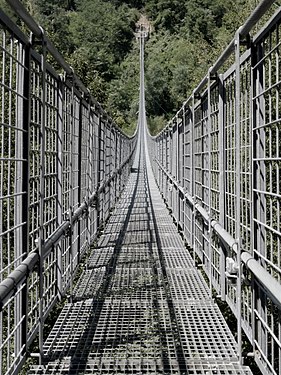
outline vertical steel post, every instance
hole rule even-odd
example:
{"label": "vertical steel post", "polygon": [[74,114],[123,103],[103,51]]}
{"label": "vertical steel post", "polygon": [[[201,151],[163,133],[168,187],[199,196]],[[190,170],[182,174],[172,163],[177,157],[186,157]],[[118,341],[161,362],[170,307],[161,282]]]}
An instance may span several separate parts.
{"label": "vertical steel post", "polygon": [[[219,125],[219,221],[225,229],[225,214],[226,216],[225,207],[225,191],[226,181],[225,148],[225,141],[224,118],[225,114],[224,109],[224,100],[225,102],[224,93],[224,79],[222,74],[220,74],[218,82],[219,86],[219,106],[218,110],[219,112],[218,117]],[[225,302],[226,291],[226,287],[225,266],[226,257],[224,244],[220,240],[220,281],[221,299]]]}
{"label": "vertical steel post", "polygon": [[43,309],[44,289],[44,223],[44,214],[45,182],[45,137],[46,115],[46,53],[47,55],[46,47],[45,38],[43,30],[42,31],[41,39],[42,47],[41,64],[42,84],[41,101],[42,105],[41,112],[41,129],[40,140],[41,144],[40,151],[40,186],[39,221],[40,223],[38,244],[39,248],[39,266],[38,270],[39,280],[39,361],[41,365],[44,356],[43,349],[43,343],[44,313]]}
{"label": "vertical steel post", "polygon": [[[194,151],[194,137],[195,115],[195,92],[193,92],[192,97],[192,105],[190,121],[190,181],[191,191],[190,193],[192,197],[194,202],[195,202],[195,174],[194,176],[195,171],[194,160],[195,162]],[[193,260],[195,265],[196,258],[196,254],[195,247],[196,249],[195,238],[195,228],[196,212],[195,205],[193,205],[192,212],[191,234],[191,242],[193,250]]]}
{"label": "vertical steel post", "polygon": [[[81,96],[79,99],[79,112],[78,127],[79,125],[78,134],[78,200],[79,204],[82,204],[85,197],[82,196],[82,171],[83,161],[82,157],[83,127],[83,102],[82,104],[83,99]],[[83,218],[76,224],[78,227],[78,248],[77,261],[78,265],[80,263],[81,253],[81,248],[82,244],[81,241],[82,223]],[[77,204],[73,201],[73,205]]]}
{"label": "vertical steel post", "polygon": [[[253,218],[262,223],[266,223],[266,201],[265,196],[262,192],[266,191],[266,168],[264,160],[264,155],[266,147],[265,130],[263,126],[265,123],[265,111],[266,103],[263,93],[266,87],[265,79],[265,63],[260,61],[262,61],[265,53],[263,45],[259,44],[256,48],[255,59],[252,64],[260,64],[253,70],[253,88],[254,92],[253,113],[253,143],[252,147],[253,163],[252,186],[255,192],[253,192]],[[261,319],[267,320],[267,314],[266,297],[259,287],[254,282],[254,307],[253,314],[257,310],[261,317],[258,321],[253,333],[253,341],[258,340],[262,352],[266,353],[268,344],[266,328],[261,323]],[[260,254],[265,255],[266,245],[266,230],[263,226],[254,221],[253,224],[253,247]],[[259,261],[266,269],[266,262],[261,256]],[[255,159],[261,159],[256,162]]]}
{"label": "vertical steel post", "polygon": [[[111,149],[108,151],[110,160],[109,161],[109,167],[108,174],[107,178],[110,178],[114,169],[113,166],[113,160],[114,158],[112,154],[113,149],[112,146],[112,123],[110,120],[109,129],[109,143],[108,147]],[[108,200],[109,198],[108,215],[113,205],[112,200],[112,192],[114,191],[112,185],[115,182],[111,180],[108,186]]]}
{"label": "vertical steel post", "polygon": [[[181,146],[180,144],[181,150],[181,185],[184,191],[185,189],[184,181],[185,165],[185,158],[184,154],[185,142],[185,106],[184,106],[182,114],[182,123],[181,127],[182,131],[181,140]],[[184,215],[185,209],[185,198],[183,194],[182,199],[182,230],[184,234],[184,227],[185,213]]]}
{"label": "vertical steel post", "polygon": [[210,297],[212,297],[212,263],[213,259],[212,252],[212,228],[211,223],[212,219],[211,198],[211,182],[212,166],[211,143],[212,145],[211,138],[212,125],[211,122],[211,68],[209,68],[208,72],[207,95],[207,121],[208,143],[208,165],[209,169],[208,174],[208,212],[209,216],[208,225],[208,242],[209,272],[209,289]]}
{"label": "vertical steel post", "polygon": [[87,150],[88,159],[87,162],[87,194],[86,199],[88,207],[87,224],[87,246],[89,249],[91,242],[91,209],[88,204],[90,196],[91,196],[92,178],[92,172],[93,150],[93,127],[91,121],[91,106],[90,102],[91,102],[90,96],[88,96],[87,99],[87,109],[88,131],[88,137],[87,141],[88,145]]}
{"label": "vertical steel post", "polygon": [[[160,143],[161,155],[161,166],[164,167],[165,167],[164,162],[164,131],[162,131],[161,139]],[[159,173],[160,173],[160,188],[162,195],[163,193],[163,189],[164,173],[162,169],[161,169]]]}
{"label": "vertical steel post", "polygon": [[[101,183],[101,156],[102,152],[101,147],[101,128],[102,124],[101,119],[102,116],[101,113],[98,113],[98,156],[97,171],[98,169],[97,176],[97,190],[99,190]],[[100,199],[100,195],[98,192],[96,201],[97,217],[97,228],[99,228],[101,224],[101,218]],[[120,153],[122,149],[120,146]]]}
{"label": "vertical steel post", "polygon": [[[74,76],[73,71],[70,77],[71,83],[71,91],[70,114],[70,166],[69,170],[70,170],[69,176],[70,180],[69,203],[69,207],[68,212],[70,224],[69,239],[69,248],[70,270],[70,295],[72,295],[73,283],[73,276],[74,268],[73,264],[74,260],[73,251],[73,227],[72,218],[73,214],[74,196],[73,192],[74,186],[74,175],[73,171],[74,167],[74,154],[73,156],[74,148],[74,129],[75,125],[74,116]],[[72,300],[72,297],[69,299]]]}
{"label": "vertical steel post", "polygon": [[241,213],[241,206],[240,208],[241,201],[240,196],[241,192],[240,181],[240,142],[240,96],[240,29],[236,32],[235,41],[235,147],[236,169],[235,174],[236,206],[235,229],[236,238],[237,244],[237,256],[238,272],[236,292],[237,294],[237,330],[238,354],[239,362],[242,363],[242,329],[241,327],[242,319],[241,315],[242,311],[241,307],[242,301],[242,281],[241,246],[241,229],[240,225]]}
{"label": "vertical steel post", "polygon": [[[24,101],[22,110],[23,122],[23,135],[22,139],[23,145],[23,159],[27,161],[24,162],[22,171],[23,175],[22,186],[22,191],[27,193],[23,194],[22,204],[22,222],[26,223],[22,229],[22,248],[23,254],[28,254],[29,250],[29,216],[30,188],[29,180],[30,174],[30,155],[29,157],[30,134],[29,130],[30,126],[30,84],[31,80],[30,71],[30,44],[25,47],[25,54],[23,78],[23,93]],[[21,346],[28,350],[27,344],[28,318],[29,297],[28,292],[29,286],[27,277],[25,285],[22,292],[21,301],[21,314],[24,318],[22,328]]]}
{"label": "vertical steel post", "polygon": [[[257,50],[252,43],[251,48],[251,103],[250,107],[251,129],[251,155],[250,153],[251,161],[251,192],[250,190],[251,198],[250,196],[251,204],[251,218],[250,222],[251,236],[251,254],[254,255],[255,239],[255,229],[254,216],[255,204],[254,200],[255,198],[255,194],[253,190],[255,186],[255,181],[254,177],[255,173],[254,161],[255,153],[254,149],[255,147],[255,143],[254,128],[256,127],[257,119],[257,115],[256,106],[253,99],[257,93],[257,79],[255,70],[252,68],[256,65],[257,59]],[[255,314],[255,307],[257,295],[257,289],[254,277],[252,277],[251,285],[252,293],[252,297],[251,314],[254,321]],[[256,323],[251,325],[252,333],[252,340],[253,352],[255,352]]]}
{"label": "vertical steel post", "polygon": [[[120,163],[121,164],[119,160],[119,149],[118,144],[119,144],[118,140],[119,136],[119,132],[116,128],[115,137],[115,149],[116,153],[115,160],[115,168],[119,167]],[[120,173],[117,173],[116,177],[115,178],[115,201],[116,201],[120,194]]]}
{"label": "vertical steel post", "polygon": [[[23,198],[22,194],[23,176],[23,161],[19,161],[23,159],[23,150],[24,146],[23,141],[23,132],[16,131],[14,140],[15,146],[15,156],[18,161],[15,164],[14,171],[16,178],[14,185],[14,205],[15,209],[14,216],[14,222],[15,226],[20,225],[14,232],[15,259],[17,259],[15,266],[19,264],[20,260],[25,256],[23,247],[24,243],[22,235],[23,233],[22,223],[24,206],[22,204]],[[16,359],[21,351],[21,330],[19,329],[19,325],[22,320],[21,296],[19,293],[14,300],[14,306],[15,310],[14,317],[16,329],[15,334],[15,338],[14,353]],[[16,46],[17,53],[17,57],[15,78],[16,84],[16,92],[23,95],[23,85],[24,81],[23,70],[18,61],[22,62],[23,56],[22,46],[20,44]],[[15,120],[17,127],[23,129],[23,99],[18,98],[15,104]],[[10,62],[10,69],[13,63]]]}
{"label": "vertical steel post", "polygon": [[[177,115],[176,118],[176,151],[175,155],[176,161],[175,169],[176,176],[176,180],[179,184],[180,168],[180,161],[179,154],[180,156],[179,149],[180,138],[179,135],[179,120]],[[180,192],[178,188],[176,190],[176,198],[175,196],[177,211],[178,211],[177,214],[176,220],[177,218],[177,226],[179,231],[180,219]]]}
{"label": "vertical steel post", "polygon": [[[58,83],[58,98],[57,96],[58,104],[58,109],[57,120],[58,126],[57,133],[58,131],[57,142],[58,157],[57,162],[57,171],[58,175],[57,182],[57,220],[58,226],[63,222],[62,211],[63,198],[62,195],[63,172],[62,168],[63,160],[63,154],[62,156],[63,150],[63,77],[61,76]],[[58,298],[61,299],[63,291],[62,290],[63,286],[62,285],[62,244],[60,243],[57,247],[57,280]]]}
{"label": "vertical steel post", "polygon": [[[177,132],[178,136],[177,141],[177,156],[178,154],[177,163],[178,172],[177,175],[177,179],[179,186],[182,186],[182,151],[181,147],[182,143],[182,132],[179,130],[182,130],[182,122],[178,116],[177,117]],[[183,206],[181,202],[182,202],[183,198],[181,195],[182,195],[178,189],[178,229],[182,229],[182,208]]]}

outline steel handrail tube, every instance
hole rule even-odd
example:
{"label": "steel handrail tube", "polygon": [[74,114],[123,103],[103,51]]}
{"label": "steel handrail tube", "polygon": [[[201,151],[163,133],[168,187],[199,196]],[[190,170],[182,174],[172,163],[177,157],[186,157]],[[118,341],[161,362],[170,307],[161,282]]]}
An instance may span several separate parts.
{"label": "steel handrail tube", "polygon": [[244,24],[240,29],[240,35],[242,38],[247,36],[248,34],[260,19],[266,12],[276,1],[277,0],[262,0],[248,18]]}
{"label": "steel handrail tube", "polygon": [[64,221],[50,237],[45,241],[44,246],[44,258],[46,258],[50,253],[54,247],[55,246],[61,241],[62,237],[66,234],[69,229],[71,224],[69,220],[65,221]]}
{"label": "steel handrail tube", "polygon": [[281,307],[281,284],[263,267],[259,263],[250,253],[246,252],[242,252],[241,259],[247,268],[253,273],[256,278],[266,290],[270,295],[272,299],[277,304],[280,309]]}
{"label": "steel handrail tube", "polygon": [[219,222],[215,220],[211,220],[211,226],[222,242],[230,248],[234,250],[235,254],[237,251],[237,242],[224,228]]}
{"label": "steel handrail tube", "polygon": [[[279,307],[281,307],[281,286],[276,279],[273,278],[258,262],[252,255],[247,252],[241,252],[241,259],[246,268],[254,274],[258,281],[270,294],[272,298]],[[236,255],[237,251],[237,242],[225,229],[218,221],[211,219],[211,226],[216,234],[223,243],[228,247],[233,250]],[[193,198],[187,193],[185,193],[185,197],[192,206],[193,204],[195,208],[207,224],[210,219],[209,214],[199,203],[195,203]],[[155,160],[165,174],[170,178],[175,185],[178,185],[177,181],[173,180],[169,173],[161,166],[158,160]]]}
{"label": "steel handrail tube", "polygon": [[23,281],[27,278],[30,272],[32,272],[39,260],[39,255],[34,252],[29,254],[25,260],[13,271],[9,275],[8,277],[3,280],[0,284],[0,312],[3,308],[12,295],[14,295],[19,285],[21,285]]}
{"label": "steel handrail tube", "polygon": [[[134,148],[131,153],[127,159],[122,163],[120,167],[115,170],[110,178],[102,184],[97,191],[94,192],[89,199],[89,202],[84,202],[76,209],[71,218],[71,220],[64,221],[56,230],[45,242],[43,246],[43,258],[45,259],[50,254],[53,249],[62,239],[71,228],[71,223],[73,224],[79,220],[83,214],[88,211],[88,207],[104,189],[124,167],[131,159],[134,152]],[[34,270],[39,259],[39,255],[36,253],[30,253],[27,257],[22,263],[3,280],[0,284],[0,312],[4,305],[15,292],[20,284],[27,278],[28,274]]]}
{"label": "steel handrail tube", "polygon": [[[242,38],[246,37],[259,20],[262,17],[275,1],[276,0],[263,0],[256,8],[252,14],[248,18],[244,24],[239,28],[239,33]],[[235,39],[234,37],[219,57],[211,68],[209,73],[213,74],[217,73],[220,68],[230,56],[234,50],[235,46]],[[195,92],[199,92],[204,86],[207,82],[207,77],[206,75],[195,90]]]}
{"label": "steel handrail tube", "polygon": [[10,6],[28,26],[32,32],[32,33],[38,37],[40,37],[41,33],[41,29],[36,22],[32,17],[26,10],[25,8],[19,0],[6,0],[6,1]]}
{"label": "steel handrail tube", "polygon": [[54,246],[56,246],[71,227],[71,223],[73,224],[79,220],[87,211],[88,213],[88,208],[94,201],[97,197],[114,178],[124,167],[128,163],[131,158],[133,154],[134,150],[133,150],[127,159],[122,163],[120,167],[115,170],[110,178],[106,181],[92,194],[87,202],[83,202],[74,212],[70,223],[70,220],[64,221],[50,237],[51,238],[47,239],[44,245],[44,259],[48,256]]}
{"label": "steel handrail tube", "polygon": [[[19,0],[6,0],[6,1],[10,6],[29,28],[32,32],[37,38],[41,38],[42,36],[42,29],[33,18],[27,11],[23,5]],[[58,62],[63,67],[67,74],[71,74],[73,72],[72,71],[71,67],[67,64],[62,56],[57,50],[53,44],[46,35],[45,37],[44,35],[44,40],[46,44],[47,49]]]}

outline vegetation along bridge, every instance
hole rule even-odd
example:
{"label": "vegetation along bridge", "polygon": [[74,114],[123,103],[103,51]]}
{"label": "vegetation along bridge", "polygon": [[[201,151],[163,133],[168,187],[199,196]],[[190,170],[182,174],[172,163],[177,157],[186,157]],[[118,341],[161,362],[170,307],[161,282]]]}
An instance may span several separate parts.
{"label": "vegetation along bridge", "polygon": [[[146,124],[144,84],[144,45],[147,34],[145,30],[139,30],[140,60],[140,90],[138,124],[135,135],[129,138],[115,125],[55,48],[48,37],[17,0],[8,0],[19,20],[16,25],[1,10],[0,136],[0,374],[7,374],[248,374],[281,374],[281,189],[280,185],[281,145],[281,10],[273,0],[262,1],[243,26],[239,28],[229,45],[167,126],[155,137],[150,136]],[[262,20],[273,5],[277,12],[262,25]]]}

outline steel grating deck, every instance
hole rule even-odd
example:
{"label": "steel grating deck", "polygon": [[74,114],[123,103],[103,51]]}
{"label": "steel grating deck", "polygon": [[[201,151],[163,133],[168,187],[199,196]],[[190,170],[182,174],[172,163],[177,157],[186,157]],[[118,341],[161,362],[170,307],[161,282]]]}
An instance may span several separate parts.
{"label": "steel grating deck", "polygon": [[152,375],[161,374],[206,374],[252,374],[247,367],[239,365],[236,353],[236,343],[219,309],[210,296],[206,283],[194,266],[193,261],[176,229],[156,186],[148,159],[140,140],[137,150],[135,162],[126,188],[96,245],[86,262],[85,269],[73,291],[72,301],[64,307],[44,345],[45,360],[43,365],[33,367],[28,374],[77,374],[148,374]]}

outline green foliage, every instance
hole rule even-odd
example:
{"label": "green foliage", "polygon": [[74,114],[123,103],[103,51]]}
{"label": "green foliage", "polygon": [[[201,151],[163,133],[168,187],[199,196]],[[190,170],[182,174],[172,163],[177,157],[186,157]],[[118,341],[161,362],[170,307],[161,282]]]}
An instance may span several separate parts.
{"label": "green foliage", "polygon": [[107,110],[122,129],[127,131],[130,135],[133,134],[136,122],[139,100],[139,66],[138,45],[134,43],[134,47],[132,51],[120,65],[119,75],[109,83],[108,94],[106,105]]}
{"label": "green foliage", "polygon": [[[246,19],[257,4],[257,0],[240,0],[236,2],[229,0],[191,0],[184,2],[173,0],[147,0],[145,8],[155,28],[155,32],[151,37],[146,47],[146,83],[147,113],[149,118],[154,116],[169,119],[174,115],[182,103],[191,93],[207,72],[209,68],[215,61],[233,37],[235,31]],[[155,123],[150,118],[149,123]]]}
{"label": "green foliage", "polygon": [[167,119],[166,119],[163,114],[162,116],[150,116],[148,119],[148,126],[149,130],[152,135],[156,135],[157,134],[163,129],[167,122]]}
{"label": "green foliage", "polygon": [[93,69],[102,73],[106,79],[114,78],[119,64],[131,49],[133,34],[134,21],[136,21],[134,14],[128,7],[124,5],[117,8],[110,3],[99,0],[92,1],[80,0],[77,6],[77,12],[71,13],[70,28],[71,38],[75,48],[75,54],[81,55],[81,60],[87,61]]}
{"label": "green foliage", "polygon": [[[135,26],[141,11],[154,28],[146,45],[146,105],[149,122],[154,130],[173,116],[182,103],[191,93],[232,38],[236,29],[242,24],[257,4],[258,0],[191,0],[184,2],[179,0],[68,0],[22,0],[33,16],[44,28],[53,42],[92,93],[122,128],[132,134],[137,120],[139,79],[139,49],[134,37]],[[0,0],[1,4],[5,5],[5,0]]]}
{"label": "green foliage", "polygon": [[147,0],[145,5],[145,9],[147,13],[152,20],[157,31],[163,29],[170,30],[168,31],[174,32],[179,29],[180,26],[186,15],[186,7],[185,3],[180,0]]}
{"label": "green foliage", "polygon": [[228,8],[227,6],[228,0],[224,1],[219,0],[215,1],[209,0],[198,0],[196,1],[190,1],[186,3],[187,15],[184,21],[183,31],[190,35],[191,39],[199,38],[205,40],[210,44],[214,43],[218,28],[222,27],[223,17],[226,12]]}

